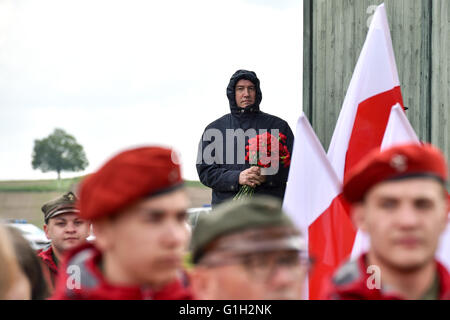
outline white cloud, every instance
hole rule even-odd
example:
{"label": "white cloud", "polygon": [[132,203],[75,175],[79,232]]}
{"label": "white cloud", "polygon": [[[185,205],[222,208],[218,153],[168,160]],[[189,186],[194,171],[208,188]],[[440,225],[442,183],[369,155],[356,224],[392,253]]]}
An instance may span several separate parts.
{"label": "white cloud", "polygon": [[30,168],[33,140],[47,135],[57,126],[72,134],[84,145],[91,165],[85,172],[94,170],[119,149],[145,143],[172,145],[181,153],[185,177],[196,180],[195,162],[197,143],[205,126],[229,110],[225,90],[231,75],[239,68],[254,70],[260,78],[263,92],[262,110],[279,116],[288,121],[293,129],[301,110],[302,74],[302,25],[301,2],[285,1],[275,7],[253,1],[209,1],[205,0],[179,1],[44,0],[38,1],[23,0],[15,2],[6,1],[10,14],[8,23],[0,24],[0,63],[0,179],[43,178],[42,174]]}

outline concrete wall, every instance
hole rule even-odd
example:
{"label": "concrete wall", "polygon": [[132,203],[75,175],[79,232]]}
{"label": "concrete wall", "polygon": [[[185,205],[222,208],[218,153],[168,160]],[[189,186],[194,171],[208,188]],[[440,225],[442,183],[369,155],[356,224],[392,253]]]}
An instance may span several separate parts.
{"label": "concrete wall", "polygon": [[327,150],[355,66],[368,31],[368,20],[374,14],[375,6],[384,2],[386,6],[405,106],[409,108],[407,115],[420,139],[435,144],[443,150],[450,160],[450,124],[449,120],[450,106],[450,1],[445,0],[304,0],[304,92],[303,109],[308,116],[325,149]]}

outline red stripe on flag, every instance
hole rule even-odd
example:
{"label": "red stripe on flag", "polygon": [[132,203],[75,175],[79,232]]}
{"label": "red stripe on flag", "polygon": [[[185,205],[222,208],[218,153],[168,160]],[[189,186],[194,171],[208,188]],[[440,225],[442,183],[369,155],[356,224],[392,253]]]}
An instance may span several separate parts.
{"label": "red stripe on flag", "polygon": [[308,228],[309,238],[309,256],[314,259],[315,263],[309,278],[309,299],[315,300],[324,298],[325,290],[327,287],[327,283],[335,270],[351,253],[356,232],[349,217],[349,204],[339,195],[333,200],[331,204]]}
{"label": "red stripe on flag", "polygon": [[[309,227],[309,248],[310,256],[316,260],[316,264],[311,272],[309,280],[310,290],[309,289],[310,299],[320,299],[324,297],[327,284],[337,267],[341,265],[351,254],[353,247],[356,231],[350,219],[348,204],[340,194],[333,201],[327,210],[318,217]],[[403,106],[403,101],[400,86],[393,89],[374,96],[360,103],[358,107],[346,156],[345,174],[350,169],[374,148],[380,148],[392,107],[399,102]]]}
{"label": "red stripe on flag", "polygon": [[395,104],[400,103],[403,108],[403,101],[400,86],[379,94],[364,101],[359,104],[349,144],[346,155],[345,174],[369,152],[374,148],[380,148],[388,121],[391,109]]}

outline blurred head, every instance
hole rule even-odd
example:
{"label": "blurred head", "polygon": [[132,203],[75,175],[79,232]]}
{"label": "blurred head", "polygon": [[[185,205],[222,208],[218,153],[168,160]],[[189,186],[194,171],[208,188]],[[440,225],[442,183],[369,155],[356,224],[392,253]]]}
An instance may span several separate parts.
{"label": "blurred head", "polygon": [[102,261],[106,278],[112,283],[125,285],[146,285],[156,289],[176,279],[182,267],[183,256],[187,248],[190,234],[187,224],[188,197],[183,187],[180,165],[175,160],[175,153],[170,149],[149,146],[127,150],[118,154],[108,161],[96,172],[88,177],[82,182],[80,190],[80,216],[93,221],[97,247],[103,252]]}
{"label": "blurred head", "polygon": [[433,263],[440,237],[447,225],[450,206],[445,185],[447,177],[447,167],[445,159],[441,152],[430,145],[403,145],[390,148],[382,152],[376,151],[370,154],[351,170],[344,182],[344,194],[349,201],[353,203],[353,212],[352,217],[357,227],[368,234],[372,243],[368,254],[371,261],[403,272],[419,270]]}
{"label": "blurred head", "polygon": [[370,255],[377,261],[396,269],[406,271],[419,269],[433,261],[439,242],[440,236],[446,228],[448,220],[449,204],[446,191],[442,184],[434,179],[428,178],[412,178],[403,180],[382,182],[374,186],[366,195],[364,201],[354,206],[353,217],[355,222],[359,228],[370,236],[371,242]]}
{"label": "blurred head", "polygon": [[97,247],[104,253],[105,263],[109,264],[109,270],[114,270],[111,280],[130,285],[148,285],[155,289],[159,288],[176,279],[182,267],[183,259],[189,240],[190,233],[186,225],[189,200],[183,188],[153,197],[142,199],[122,210],[115,215],[106,217],[95,221],[94,226]]}
{"label": "blurred head", "polygon": [[40,262],[35,252],[31,247],[27,240],[21,235],[20,231],[13,227],[8,227],[7,230],[11,239],[20,268],[23,273],[26,277],[29,283],[30,297],[33,300],[42,300],[47,298],[49,294],[45,280],[43,276]]}
{"label": "blurred head", "polygon": [[31,284],[25,274],[22,270],[18,261],[11,238],[5,227],[0,224],[0,300],[27,300],[31,299]]}
{"label": "blurred head", "polygon": [[192,277],[192,287],[197,298],[208,300],[214,299],[247,300],[301,299],[303,295],[303,288],[308,268],[308,260],[305,254],[305,248],[303,239],[288,217],[281,210],[281,203],[275,199],[269,198],[256,197],[249,200],[227,203],[217,207],[210,215],[200,217],[193,234],[193,256],[195,267]]}
{"label": "blurred head", "polygon": [[[224,251],[213,249],[207,252],[197,264],[193,273],[192,282],[193,288],[197,298],[205,300],[298,300],[303,298],[304,283],[308,268],[308,261],[303,252],[297,249],[291,249],[288,244],[285,248],[262,250],[257,249],[242,253],[237,250]],[[250,230],[261,235],[266,232],[270,233],[276,230],[269,228]],[[293,230],[285,230],[285,236],[296,237],[293,233],[288,236]],[[230,239],[222,238],[217,241],[226,243]],[[244,235],[241,233],[235,233],[236,239]]]}

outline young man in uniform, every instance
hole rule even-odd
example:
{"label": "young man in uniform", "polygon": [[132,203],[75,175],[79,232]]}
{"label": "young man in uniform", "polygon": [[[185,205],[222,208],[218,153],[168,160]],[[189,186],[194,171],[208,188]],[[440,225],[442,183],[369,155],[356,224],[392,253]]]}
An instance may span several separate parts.
{"label": "young man in uniform", "polygon": [[220,205],[211,214],[200,217],[193,234],[192,243],[192,254],[195,268],[192,274],[192,285],[195,295],[198,299],[211,300],[274,300],[302,299],[308,264],[308,260],[305,256],[305,243],[300,233],[289,218],[281,209],[281,202],[275,198],[264,196],[257,196],[248,200],[233,201]]}
{"label": "young man in uniform", "polygon": [[158,147],[143,147],[125,151],[115,156],[95,173],[87,177],[81,184],[79,205],[81,217],[92,221],[96,238],[95,245],[89,244],[75,250],[68,255],[64,265],[65,271],[59,279],[54,299],[97,299],[130,300],[153,299],[192,299],[182,264],[190,233],[186,227],[187,210],[189,201],[184,189],[179,165],[172,161],[172,150]]}
{"label": "young man in uniform", "polygon": [[444,157],[440,151],[430,145],[402,145],[393,147],[382,152],[374,151],[365,158],[349,173],[344,182],[344,197],[353,204],[352,218],[358,228],[368,234],[371,243],[369,251],[356,261],[348,262],[339,269],[332,280],[328,295],[329,299],[450,299],[450,275],[444,266],[435,259],[440,236],[447,225],[450,206],[445,185],[447,178],[447,166]]}
{"label": "young man in uniform", "polygon": [[42,261],[43,273],[47,283],[50,293],[52,293],[54,289],[56,278],[58,274],[58,266],[65,252],[85,243],[90,233],[90,222],[82,218],[78,215],[79,211],[76,207],[77,198],[71,191],[61,196],[44,204],[41,209],[44,214],[44,231],[48,239],[51,240],[51,245],[46,249],[42,249],[38,251],[38,256]]}

